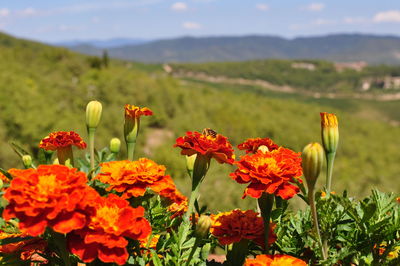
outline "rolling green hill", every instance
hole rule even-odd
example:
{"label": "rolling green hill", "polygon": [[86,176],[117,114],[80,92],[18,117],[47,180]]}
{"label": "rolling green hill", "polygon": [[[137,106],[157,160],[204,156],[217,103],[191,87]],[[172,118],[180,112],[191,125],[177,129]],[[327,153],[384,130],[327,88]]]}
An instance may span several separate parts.
{"label": "rolling green hill", "polygon": [[[326,36],[304,37],[289,39],[273,36],[266,36],[210,37],[186,37],[171,39],[159,40],[137,45],[129,45],[108,49],[111,57],[144,62],[198,62],[221,61],[238,61],[273,58],[278,59],[321,59],[344,62],[355,61],[365,61],[372,64],[400,64],[400,37],[356,34],[335,34]],[[102,50],[94,47],[81,46],[73,48],[81,52],[99,54]]]}
{"label": "rolling green hill", "polygon": [[[51,131],[62,130],[75,130],[86,138],[84,109],[89,100],[96,99],[103,103],[103,116],[98,133],[97,147],[104,147],[113,136],[122,138],[123,126],[123,105],[128,103],[151,108],[156,115],[142,118],[142,130],[136,156],[147,156],[167,166],[169,172],[184,192],[189,192],[184,160],[177,149],[172,148],[175,138],[190,130],[201,130],[207,126],[227,136],[235,146],[248,137],[271,137],[279,144],[299,151],[309,142],[319,140],[319,111],[335,112],[339,117],[341,138],[335,170],[334,187],[337,192],[347,188],[354,195],[365,195],[373,186],[385,191],[400,191],[400,183],[398,178],[400,157],[399,144],[400,128],[385,121],[400,121],[398,114],[398,101],[383,104],[370,101],[314,99],[298,94],[288,94],[266,91],[255,86],[216,84],[185,79],[176,79],[165,74],[159,65],[147,65],[111,60],[107,68],[101,59],[77,54],[64,49],[51,47],[37,43],[21,40],[2,34],[0,38],[0,150],[0,167],[23,167],[7,143],[14,140],[36,154],[38,142]],[[203,188],[208,194],[200,200],[212,209],[227,209],[233,207],[253,207],[254,201],[240,199],[243,189],[227,176],[233,167],[213,163]]]}

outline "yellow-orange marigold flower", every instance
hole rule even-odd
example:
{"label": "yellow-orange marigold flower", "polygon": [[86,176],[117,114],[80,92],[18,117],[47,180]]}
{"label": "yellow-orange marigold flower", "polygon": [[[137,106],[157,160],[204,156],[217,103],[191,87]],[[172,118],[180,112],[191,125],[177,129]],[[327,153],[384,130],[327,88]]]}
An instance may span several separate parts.
{"label": "yellow-orange marigold flower", "polygon": [[[142,239],[139,239],[140,247],[140,248],[147,249],[156,249],[157,244],[160,237],[160,235],[158,234],[154,235],[150,235],[150,233],[146,238]],[[150,244],[149,242],[150,236],[151,238]]]}
{"label": "yellow-orange marigold flower", "polygon": [[151,227],[149,223],[144,217],[144,208],[140,207],[134,208],[129,205],[129,202],[121,198],[114,194],[109,194],[107,198],[101,197],[97,198],[95,202],[96,206],[96,212],[91,218],[89,224],[85,228],[74,231],[68,235],[68,246],[71,252],[79,257],[83,262],[90,262],[98,258],[102,261],[108,263],[116,263],[120,265],[125,264],[129,256],[127,250],[128,240],[125,238],[129,238],[137,240],[147,238],[151,231]]}
{"label": "yellow-orange marigold flower", "polygon": [[278,254],[276,255],[258,255],[253,259],[246,259],[244,266],[307,266],[307,263],[302,260],[299,259],[288,255],[284,255]]}
{"label": "yellow-orange marigold flower", "polygon": [[279,148],[279,146],[273,142],[270,138],[249,138],[244,142],[238,145],[238,149],[241,150],[245,150],[247,155],[247,153],[256,153],[259,147],[261,146],[265,146],[271,151],[275,150]]}
{"label": "yellow-orange marigold flower", "polygon": [[88,146],[87,145],[79,135],[73,131],[66,132],[64,131],[57,131],[59,132],[55,132],[48,134],[50,135],[42,139],[39,145],[39,148],[42,148],[46,150],[58,150],[58,149],[67,147],[72,145],[77,147],[80,149],[84,149]]}
{"label": "yellow-orange marigold flower", "polygon": [[232,164],[234,161],[234,152],[232,146],[229,142],[227,138],[219,134],[212,135],[202,134],[198,132],[187,132],[185,136],[177,138],[176,143],[173,147],[181,147],[181,154],[190,156],[194,154],[200,154],[212,158],[216,159],[220,163],[225,163]]}
{"label": "yellow-orange marigold flower", "polygon": [[133,105],[127,104],[125,106],[125,116],[133,118],[138,118],[143,115],[145,116],[149,116],[154,114],[153,113],[150,109],[146,107],[142,108]]}
{"label": "yellow-orange marigold flower", "polygon": [[130,161],[126,160],[122,161],[117,161],[102,163],[100,172],[96,177],[99,181],[110,185],[107,189],[108,191],[113,190],[123,193],[123,198],[137,197],[145,194],[147,187],[158,193],[164,190],[171,190],[173,183],[171,178],[165,175],[166,166],[160,165],[149,159],[145,158],[141,158],[136,161]]}
{"label": "yellow-orange marigold flower", "polygon": [[[210,232],[215,236],[222,245],[228,245],[234,243],[239,242],[243,239],[251,240],[257,244],[261,246],[265,246],[264,235],[264,226],[263,219],[255,212],[251,210],[243,211],[237,209],[232,211],[218,214],[212,218],[213,222]],[[271,223],[269,230],[269,236],[268,243],[271,244],[275,242],[276,236],[273,232],[275,225]]]}
{"label": "yellow-orange marigold flower", "polygon": [[268,153],[266,153],[259,151],[255,154],[242,156],[240,160],[236,162],[237,168],[235,172],[230,174],[231,178],[241,184],[250,183],[245,190],[243,197],[250,196],[256,198],[260,198],[263,192],[277,195],[286,200],[291,198],[299,192],[299,187],[290,183],[295,183],[295,180],[302,182],[300,178],[302,174],[301,159],[300,153],[298,153],[286,148],[281,147]]}
{"label": "yellow-orange marigold flower", "polygon": [[10,186],[6,191],[4,196],[9,202],[3,213],[3,218],[7,220],[14,218],[19,218],[19,228],[21,232],[26,233],[32,236],[37,236],[44,233],[46,226],[50,227],[55,231],[61,233],[67,233],[73,230],[84,227],[87,221],[87,217],[90,207],[90,203],[93,198],[98,196],[97,192],[86,184],[87,180],[85,173],[60,165],[41,165],[36,169],[28,169],[24,170],[10,169],[9,172],[13,177]]}
{"label": "yellow-orange marigold flower", "polygon": [[175,202],[168,206],[167,210],[171,213],[172,213],[171,218],[172,219],[182,216],[187,212],[188,208],[188,201],[187,199],[179,203]]}

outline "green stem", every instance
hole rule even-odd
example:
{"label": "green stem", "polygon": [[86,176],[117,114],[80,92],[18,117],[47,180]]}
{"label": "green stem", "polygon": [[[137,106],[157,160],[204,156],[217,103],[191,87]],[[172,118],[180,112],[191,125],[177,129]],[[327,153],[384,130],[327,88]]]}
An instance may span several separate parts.
{"label": "green stem", "polygon": [[72,265],[69,257],[69,253],[66,246],[66,240],[65,236],[59,233],[52,231],[51,232],[52,240],[53,240],[59,252],[59,254],[58,254],[63,261],[64,264],[62,264],[66,266],[70,266]]}
{"label": "green stem", "polygon": [[265,243],[264,252],[266,254],[268,254],[269,250],[269,245],[268,241],[269,237],[269,229],[271,213],[274,201],[274,195],[272,194],[266,193],[264,192],[258,200],[258,204],[260,209],[264,224],[264,238]]}
{"label": "green stem", "polygon": [[327,166],[326,179],[326,190],[327,197],[329,197],[331,190],[332,177],[334,162],[336,152],[332,152],[330,153],[326,153]]}
{"label": "green stem", "polygon": [[227,265],[232,266],[242,266],[246,258],[248,251],[248,243],[249,241],[243,238],[240,242],[234,243],[232,249],[228,251],[227,256]]}
{"label": "green stem", "polygon": [[189,266],[192,259],[196,251],[200,244],[202,239],[198,237],[196,237],[196,239],[188,258],[187,263],[186,261],[186,266]]}
{"label": "green stem", "polygon": [[322,256],[324,259],[325,261],[328,257],[327,252],[327,248],[323,245],[322,244],[321,232],[319,230],[318,217],[317,213],[317,209],[315,205],[315,201],[314,188],[309,188],[308,193],[308,200],[310,204],[311,212],[312,217],[314,226],[315,233],[317,234],[318,242],[321,249]]}
{"label": "green stem", "polygon": [[127,142],[127,148],[128,160],[133,161],[135,148],[136,142],[136,141],[134,142]]}
{"label": "green stem", "polygon": [[69,163],[73,168],[74,164],[74,161],[73,156],[72,147],[71,145],[66,147],[60,148],[57,151],[57,156],[60,164],[65,165]]}
{"label": "green stem", "polygon": [[88,128],[89,142],[90,159],[90,163],[91,171],[93,171],[95,167],[95,162],[94,149],[95,131],[97,129],[93,128]]}

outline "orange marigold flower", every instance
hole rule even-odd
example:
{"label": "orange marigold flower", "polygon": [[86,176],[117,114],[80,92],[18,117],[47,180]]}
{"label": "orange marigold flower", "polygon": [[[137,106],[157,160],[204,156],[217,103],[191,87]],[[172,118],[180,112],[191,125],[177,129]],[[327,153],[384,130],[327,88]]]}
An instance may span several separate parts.
{"label": "orange marigold flower", "polygon": [[151,232],[151,227],[149,223],[144,217],[144,208],[140,207],[134,208],[129,206],[129,202],[121,198],[114,194],[109,194],[107,198],[102,197],[96,198],[96,212],[91,218],[88,226],[82,229],[74,231],[68,235],[68,246],[71,252],[79,257],[83,262],[90,262],[98,258],[102,261],[108,263],[116,263],[120,265],[125,264],[129,256],[126,248],[128,244],[127,238],[138,240],[146,238]]}
{"label": "orange marigold flower", "polygon": [[158,193],[164,191],[166,196],[171,189],[175,190],[172,179],[165,174],[166,169],[164,165],[160,165],[149,159],[145,158],[141,158],[136,161],[127,161],[129,160],[108,162],[101,164],[101,172],[96,177],[99,181],[110,185],[107,189],[108,191],[113,190],[123,193],[123,198],[137,197],[145,194],[147,187]]}
{"label": "orange marigold flower", "polygon": [[142,108],[133,105],[127,104],[125,106],[125,116],[127,116],[133,118],[138,118],[143,115],[148,116],[153,115],[153,113],[150,109],[146,107]]}
{"label": "orange marigold flower", "polygon": [[[251,210],[243,211],[237,209],[232,211],[219,214],[212,218],[213,222],[210,232],[215,236],[222,245],[228,245],[234,243],[239,242],[243,239],[251,240],[260,246],[264,246],[264,226],[263,219],[255,212]],[[271,222],[268,241],[270,245],[276,241],[276,236],[273,231],[275,226]]]}
{"label": "orange marigold flower", "polygon": [[[150,235],[150,233],[146,238],[142,239],[139,239],[140,247],[140,248],[147,249],[156,249],[157,244],[160,237],[160,235],[158,234],[154,235]],[[151,236],[151,240],[149,243],[150,238]]]}
{"label": "orange marigold flower", "polygon": [[188,203],[187,199],[179,203],[175,202],[168,206],[167,210],[171,213],[172,213],[171,218],[172,219],[183,216],[187,211],[188,209]]}
{"label": "orange marigold flower", "polygon": [[67,233],[73,230],[84,227],[87,221],[87,214],[90,208],[89,204],[94,197],[98,197],[98,193],[86,184],[87,180],[85,173],[60,165],[41,165],[36,169],[28,169],[24,170],[14,169],[10,169],[9,172],[13,177],[10,186],[6,191],[4,197],[10,202],[3,213],[3,218],[7,220],[14,218],[19,218],[19,228],[21,232],[26,233],[32,236],[37,236],[44,233],[46,226],[50,227],[55,231],[61,233]]}
{"label": "orange marigold flower", "polygon": [[180,137],[176,140],[174,147],[179,147],[182,149],[181,154],[190,156],[194,154],[200,154],[205,156],[212,157],[220,163],[225,163],[232,164],[234,161],[234,152],[232,146],[229,142],[227,138],[219,134],[212,134],[208,135],[197,132],[187,132],[186,136]]}
{"label": "orange marigold flower", "polygon": [[55,132],[51,133],[40,141],[39,148],[42,148],[46,150],[57,150],[60,148],[64,148],[72,145],[77,147],[80,149],[84,149],[88,146],[87,145],[79,135],[73,131],[68,132],[62,131],[57,131],[59,132]]}
{"label": "orange marigold flower", "polygon": [[250,196],[256,198],[260,198],[263,192],[277,195],[286,200],[291,198],[299,192],[299,188],[290,182],[294,183],[295,181],[302,182],[300,178],[302,174],[301,159],[300,153],[298,153],[286,148],[281,147],[277,149],[266,153],[260,151],[255,154],[242,156],[240,161],[235,162],[238,168],[235,172],[230,174],[231,178],[241,184],[250,183],[245,190],[243,197]]}
{"label": "orange marigold flower", "polygon": [[[7,254],[14,254],[23,260],[33,260],[34,255],[41,254],[45,253],[47,246],[47,242],[41,238],[32,238],[18,242],[2,245],[0,245],[0,253]],[[28,237],[28,235],[20,233],[10,234],[4,232],[0,232],[0,239],[2,240],[10,238],[22,237]],[[42,258],[40,261],[45,262],[46,260]],[[40,255],[36,257],[41,257]]]}
{"label": "orange marigold flower", "polygon": [[399,204],[400,202],[400,197],[397,197],[396,200]]}
{"label": "orange marigold flower", "polygon": [[307,263],[302,260],[299,259],[288,255],[283,255],[279,254],[275,255],[266,255],[262,254],[264,255],[258,255],[253,259],[246,259],[244,266],[297,266],[307,266]]}
{"label": "orange marigold flower", "polygon": [[271,151],[275,150],[279,148],[279,146],[273,142],[270,138],[249,138],[244,142],[238,145],[238,149],[241,150],[245,150],[247,155],[247,153],[256,153],[259,147],[261,146],[265,146]]}

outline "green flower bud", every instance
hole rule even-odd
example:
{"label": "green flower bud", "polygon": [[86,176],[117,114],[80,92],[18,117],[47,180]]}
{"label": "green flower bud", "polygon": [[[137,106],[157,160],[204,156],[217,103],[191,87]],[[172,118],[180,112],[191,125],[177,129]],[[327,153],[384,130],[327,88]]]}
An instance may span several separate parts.
{"label": "green flower bud", "polygon": [[212,223],[210,216],[206,215],[201,215],[198,220],[195,231],[195,235],[200,238],[205,238],[208,234],[210,230]]}
{"label": "green flower bud", "polygon": [[309,190],[312,190],[314,187],[318,177],[322,169],[324,158],[324,151],[322,146],[318,142],[308,144],[303,150],[302,155],[302,162],[303,174],[305,177]]}
{"label": "green flower bud", "polygon": [[119,153],[121,145],[121,143],[120,139],[116,138],[112,138],[110,141],[110,151],[113,153]]}
{"label": "green flower bud", "polygon": [[194,154],[190,156],[186,156],[186,164],[187,170],[190,176],[192,176],[193,171],[195,163],[197,156],[197,154]]}
{"label": "green flower bud", "polygon": [[328,153],[335,153],[337,149],[339,138],[338,121],[336,116],[337,115],[324,112],[325,113],[320,113],[321,117],[321,129],[322,143],[327,154]]}
{"label": "green flower bud", "polygon": [[87,104],[86,113],[86,124],[88,129],[96,129],[100,121],[102,112],[102,105],[100,102],[96,101],[92,101]]}
{"label": "green flower bud", "polygon": [[22,158],[23,163],[26,169],[27,168],[31,168],[32,166],[32,157],[29,155],[23,155]]}

